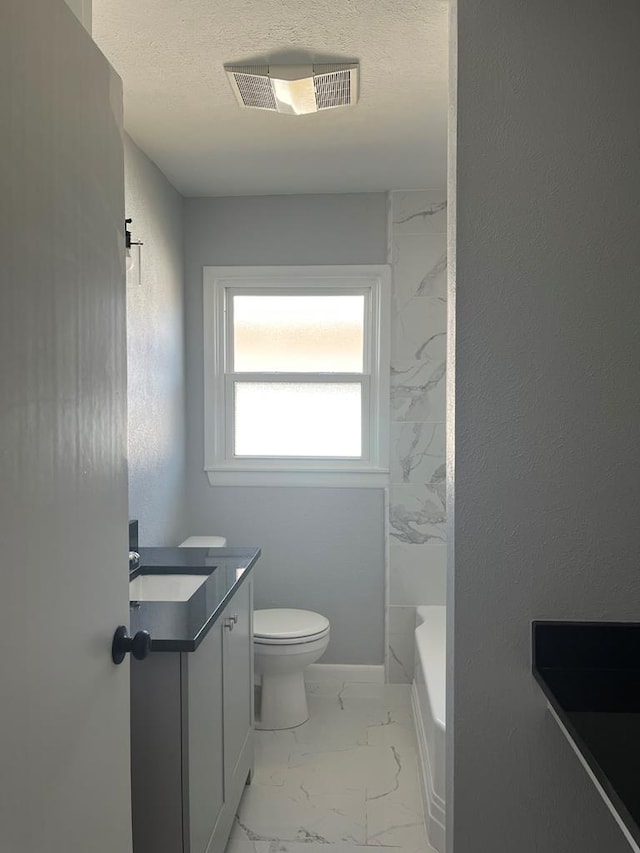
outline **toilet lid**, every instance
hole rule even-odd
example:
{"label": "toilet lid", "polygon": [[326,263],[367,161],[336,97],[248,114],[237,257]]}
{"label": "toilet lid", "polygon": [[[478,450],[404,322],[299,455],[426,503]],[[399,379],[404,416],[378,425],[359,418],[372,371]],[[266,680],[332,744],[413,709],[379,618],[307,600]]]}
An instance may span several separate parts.
{"label": "toilet lid", "polygon": [[254,634],[255,638],[276,639],[293,639],[313,636],[328,630],[330,625],[329,620],[320,614],[311,611],[294,609],[268,609],[254,611]]}

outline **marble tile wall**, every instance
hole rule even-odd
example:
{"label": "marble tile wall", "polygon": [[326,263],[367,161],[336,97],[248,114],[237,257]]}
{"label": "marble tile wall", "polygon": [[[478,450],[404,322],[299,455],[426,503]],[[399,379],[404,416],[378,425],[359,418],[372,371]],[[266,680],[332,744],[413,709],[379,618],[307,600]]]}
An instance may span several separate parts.
{"label": "marble tile wall", "polygon": [[445,521],[445,410],[446,330],[446,191],[420,190],[390,193],[389,228],[389,259],[393,272],[391,347],[391,444],[389,506],[389,545],[387,678],[390,682],[403,683],[412,681],[414,661],[413,638],[416,604],[445,604],[446,558]]}

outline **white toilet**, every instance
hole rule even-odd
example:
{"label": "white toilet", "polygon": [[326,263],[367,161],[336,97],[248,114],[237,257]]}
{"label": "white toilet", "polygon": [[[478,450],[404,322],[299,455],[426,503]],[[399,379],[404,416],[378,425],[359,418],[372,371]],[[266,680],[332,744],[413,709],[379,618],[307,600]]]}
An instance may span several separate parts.
{"label": "white toilet", "polygon": [[309,718],[304,679],[304,668],[320,659],[329,644],[330,624],[327,618],[312,611],[293,609],[267,609],[254,611],[254,662],[256,674],[260,676],[262,685],[260,707],[255,724],[257,729],[270,730],[293,728],[305,722]]}

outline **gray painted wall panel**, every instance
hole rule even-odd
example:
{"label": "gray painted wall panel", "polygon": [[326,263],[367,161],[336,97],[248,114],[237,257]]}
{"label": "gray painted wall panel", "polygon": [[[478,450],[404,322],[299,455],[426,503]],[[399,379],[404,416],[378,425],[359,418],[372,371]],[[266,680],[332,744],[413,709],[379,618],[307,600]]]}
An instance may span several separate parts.
{"label": "gray painted wall panel", "polygon": [[231,545],[259,544],[263,552],[254,574],[255,608],[290,607],[314,610],[325,615],[331,622],[331,642],[322,662],[379,664],[383,663],[384,583],[384,518],[383,491],[379,489],[249,488],[213,488],[203,486],[203,500],[193,507],[188,519],[194,531],[224,531]]}
{"label": "gray painted wall panel", "polygon": [[129,493],[129,516],[140,521],[140,544],[144,546],[172,545],[184,539],[185,440],[184,313],[183,200],[156,166],[129,138],[125,136],[125,180],[127,216],[133,218],[132,239],[144,241],[141,251],[141,285],[127,288],[128,404]]}
{"label": "gray painted wall panel", "polygon": [[296,606],[320,610],[332,621],[332,641],[323,662],[382,664],[383,658],[384,547],[383,491],[379,490],[282,488],[211,488],[203,471],[203,414],[202,267],[206,265],[371,264],[386,262],[387,244],[386,195],[380,194],[185,199],[186,311],[188,384],[187,395],[187,478],[188,534],[225,534],[231,543],[262,545],[264,554],[255,572],[255,606]]}
{"label": "gray painted wall panel", "polygon": [[[136,853],[183,853],[183,765],[187,763],[183,751],[183,692],[186,688],[181,681],[181,655],[177,653],[157,653],[140,662],[131,657],[131,768],[133,841]],[[211,671],[211,686],[220,688],[221,678],[216,684],[215,671]]]}
{"label": "gray painted wall panel", "polygon": [[533,618],[638,620],[640,613],[640,440],[640,301],[638,287],[640,256],[637,156],[640,127],[636,81],[640,74],[640,8],[637,3],[594,0],[534,4],[518,0],[458,0],[458,88],[457,182],[455,456],[455,572],[452,581],[456,628],[451,632],[454,694],[448,722],[454,804],[448,843],[458,853],[538,853],[623,853],[629,847],[545,708],[545,702],[530,673],[530,623]]}

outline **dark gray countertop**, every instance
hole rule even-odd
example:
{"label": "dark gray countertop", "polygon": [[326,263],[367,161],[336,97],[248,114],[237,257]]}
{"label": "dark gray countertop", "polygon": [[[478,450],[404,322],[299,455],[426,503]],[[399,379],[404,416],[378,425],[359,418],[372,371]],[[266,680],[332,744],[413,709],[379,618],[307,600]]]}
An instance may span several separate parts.
{"label": "dark gray countertop", "polygon": [[533,623],[533,674],[543,691],[554,714],[591,776],[634,850],[640,850],[640,788],[638,784],[638,768],[640,764],[640,623],[551,622],[538,621]]}
{"label": "dark gray countertop", "polygon": [[132,603],[130,607],[130,632],[132,636],[139,630],[148,630],[152,637],[151,652],[194,652],[214,624],[239,587],[250,573],[261,553],[258,547],[240,548],[140,548],[140,565],[130,575],[131,579],[141,574],[207,574],[208,578],[188,601],[172,602],[148,602]]}

